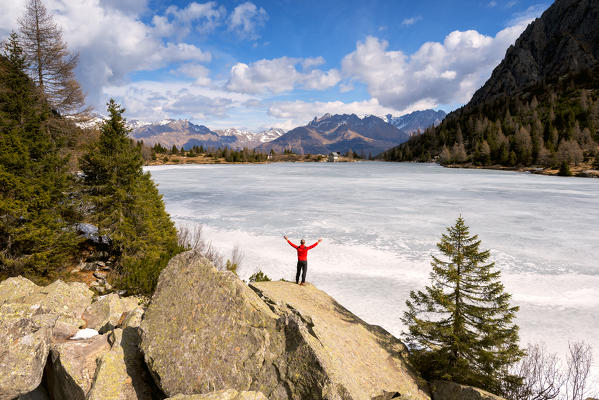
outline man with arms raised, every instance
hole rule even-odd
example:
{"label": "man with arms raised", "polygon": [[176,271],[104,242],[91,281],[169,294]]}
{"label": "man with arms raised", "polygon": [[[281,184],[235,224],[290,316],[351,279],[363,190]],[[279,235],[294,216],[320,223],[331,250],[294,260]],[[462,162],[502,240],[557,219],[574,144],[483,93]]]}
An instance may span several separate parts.
{"label": "man with arms raised", "polygon": [[[297,250],[298,260],[297,264],[296,283],[304,286],[307,270],[307,252],[311,249],[318,245],[323,240],[320,239],[315,243],[308,247],[305,246],[305,240],[301,238],[300,246],[296,245],[289,240],[287,236],[283,236],[286,241],[293,247]],[[302,272],[302,279],[301,283],[299,282],[300,272]]]}

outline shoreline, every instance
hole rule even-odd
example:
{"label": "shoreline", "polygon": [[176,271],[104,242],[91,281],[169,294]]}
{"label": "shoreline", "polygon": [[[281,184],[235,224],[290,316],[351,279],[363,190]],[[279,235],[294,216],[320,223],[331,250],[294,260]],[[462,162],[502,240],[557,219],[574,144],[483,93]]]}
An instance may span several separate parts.
{"label": "shoreline", "polygon": [[[493,170],[510,171],[550,176],[558,176],[559,169],[536,167],[511,167],[499,165],[484,166],[480,166],[469,164],[451,164],[445,165],[437,164],[447,168],[451,168],[480,169]],[[571,177],[595,178],[599,178],[599,170],[592,169],[589,165],[582,166],[572,166],[570,169],[572,173]]]}
{"label": "shoreline", "polygon": [[[151,160],[144,163],[144,166],[183,165],[212,165],[219,164],[223,165],[256,164],[271,164],[284,162],[311,163],[327,163],[326,159],[319,159],[315,156],[295,155],[282,155],[273,160],[259,161],[233,162],[227,161],[223,158],[215,159],[211,157],[201,156],[193,157],[181,156],[169,157],[167,161],[161,160]],[[559,169],[536,167],[513,167],[498,165],[482,166],[470,164],[449,164],[445,165],[434,163],[445,168],[454,168],[494,170],[519,172],[550,176],[558,176]],[[595,178],[599,178],[599,170],[593,169],[590,165],[585,164],[571,167],[572,177]],[[331,163],[364,162],[373,161],[388,162],[392,161],[375,160],[349,159],[343,158]],[[426,161],[422,164],[428,164]]]}

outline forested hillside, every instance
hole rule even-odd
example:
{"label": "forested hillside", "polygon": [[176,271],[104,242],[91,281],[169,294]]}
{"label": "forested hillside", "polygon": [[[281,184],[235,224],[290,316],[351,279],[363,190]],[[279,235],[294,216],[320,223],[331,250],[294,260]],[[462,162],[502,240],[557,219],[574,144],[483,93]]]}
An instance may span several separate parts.
{"label": "forested hillside", "polygon": [[596,22],[599,11],[597,2],[564,0],[558,0],[538,19],[529,26],[513,46],[508,49],[506,56],[487,83],[476,93],[470,103],[448,115],[438,127],[429,129],[423,134],[382,154],[380,158],[390,161],[438,161],[443,164],[459,164],[552,167],[578,165],[599,168],[597,157],[599,137],[599,67],[596,37],[599,33]]}

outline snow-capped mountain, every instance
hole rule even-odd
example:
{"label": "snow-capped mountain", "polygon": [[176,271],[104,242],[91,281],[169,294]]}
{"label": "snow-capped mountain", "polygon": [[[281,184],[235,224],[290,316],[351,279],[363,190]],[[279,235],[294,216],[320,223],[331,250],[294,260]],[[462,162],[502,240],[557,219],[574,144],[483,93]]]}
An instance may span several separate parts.
{"label": "snow-capped mountain", "polygon": [[257,149],[266,152],[273,150],[279,153],[291,148],[295,153],[326,154],[332,151],[344,153],[351,150],[365,156],[378,154],[382,151],[408,140],[409,135],[378,117],[371,115],[360,119],[356,114],[348,114],[338,115],[324,114],[321,118],[316,117],[305,126],[295,128],[276,139],[258,146]]}
{"label": "snow-capped mountain", "polygon": [[158,122],[152,123],[137,121],[129,121],[128,125],[132,130],[131,136],[138,140],[143,140],[145,144],[152,145],[159,143],[168,148],[174,145],[188,149],[196,145],[205,147],[218,148],[229,147],[235,149],[247,148],[252,149],[261,144],[278,138],[286,132],[282,129],[272,128],[256,133],[243,129],[232,128],[213,130],[203,125],[197,125],[187,120],[166,119]]}
{"label": "snow-capped mountain", "polygon": [[418,133],[418,131],[422,132],[432,125],[436,126],[439,125],[446,115],[445,111],[428,109],[427,110],[417,111],[402,116],[394,117],[390,114],[386,115],[386,121],[400,129],[410,134]]}

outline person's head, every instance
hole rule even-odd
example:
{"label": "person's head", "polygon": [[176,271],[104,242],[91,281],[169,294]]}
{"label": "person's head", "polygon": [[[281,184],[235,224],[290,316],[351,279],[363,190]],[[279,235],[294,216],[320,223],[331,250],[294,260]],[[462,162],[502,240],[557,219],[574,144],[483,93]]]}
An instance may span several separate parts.
{"label": "person's head", "polygon": [[300,243],[301,245],[305,245],[305,240],[303,239],[301,239]]}

